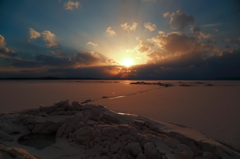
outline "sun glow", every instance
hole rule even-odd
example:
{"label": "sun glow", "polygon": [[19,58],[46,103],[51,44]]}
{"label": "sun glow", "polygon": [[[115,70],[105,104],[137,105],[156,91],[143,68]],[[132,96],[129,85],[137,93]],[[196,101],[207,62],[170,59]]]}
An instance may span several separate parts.
{"label": "sun glow", "polygon": [[124,66],[128,67],[134,64],[134,63],[132,59],[125,59],[122,63],[122,65],[126,65]]}

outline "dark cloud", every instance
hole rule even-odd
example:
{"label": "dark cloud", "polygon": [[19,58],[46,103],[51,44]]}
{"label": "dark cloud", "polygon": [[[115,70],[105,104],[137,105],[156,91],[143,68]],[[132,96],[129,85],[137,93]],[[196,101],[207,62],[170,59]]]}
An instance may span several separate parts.
{"label": "dark cloud", "polygon": [[0,54],[3,54],[9,56],[16,56],[17,54],[15,51],[11,50],[7,49],[9,48],[4,47],[0,47]]}
{"label": "dark cloud", "polygon": [[[42,76],[72,77],[81,77],[104,78],[121,78],[146,79],[174,79],[178,80],[187,79],[215,79],[219,77],[229,77],[236,76],[240,74],[240,62],[240,49],[233,50],[233,49],[224,50],[221,56],[212,56],[206,59],[202,58],[203,53],[207,51],[192,52],[188,54],[184,54],[175,58],[166,59],[157,61],[155,64],[148,63],[150,64],[137,65],[133,66],[127,70],[123,67],[119,65],[97,66],[90,66],[75,68],[65,68],[61,67],[51,68],[44,72],[42,71],[35,71],[38,69],[30,70],[26,69],[24,70],[12,72],[0,72],[0,75],[11,76],[17,75],[22,76],[30,75],[35,77]],[[153,52],[148,55],[153,57],[163,55],[164,57],[164,53],[160,52]],[[28,61],[28,65],[36,65],[36,61]],[[20,65],[21,61],[23,60],[15,58],[16,62]],[[42,65],[42,62],[37,62],[41,65]],[[26,67],[27,61],[24,62]]]}
{"label": "dark cloud", "polygon": [[39,62],[32,60],[27,60],[19,58],[13,57],[3,57],[1,58],[8,62],[12,64],[8,66],[12,66],[11,67],[13,66],[19,68],[35,68],[40,67],[42,66],[41,62]]}
{"label": "dark cloud", "polygon": [[199,45],[198,40],[196,37],[192,36],[188,36],[184,34],[171,33],[173,34],[165,35],[161,35],[153,38],[153,39],[158,45],[158,46],[166,52],[170,54],[178,54],[187,53],[197,49]]}
{"label": "dark cloud", "polygon": [[196,26],[192,28],[191,27],[191,32],[194,33],[199,33],[201,29],[200,27]]}
{"label": "dark cloud", "polygon": [[[40,67],[49,66],[65,68],[72,68],[86,66],[91,66],[96,65],[107,64],[108,61],[109,63],[109,59],[106,57],[98,53],[89,52],[86,52],[82,53],[77,53],[73,56],[71,57],[59,56],[55,56],[45,55],[41,54],[36,57],[35,60],[28,60],[19,58],[9,57],[2,58],[11,63],[12,66],[19,67],[31,68],[32,66],[33,68]],[[113,59],[112,62],[114,61]]]}
{"label": "dark cloud", "polygon": [[[96,53],[90,52],[85,52],[83,53],[79,53],[75,54],[73,58],[71,59],[76,63],[82,65],[94,65],[99,64],[107,62],[105,60],[107,59],[101,59],[105,57],[104,56]],[[101,56],[102,58],[99,57]]]}
{"label": "dark cloud", "polygon": [[185,31],[184,30],[187,26],[194,25],[195,21],[193,16],[189,15],[184,12],[182,12],[178,10],[179,11],[175,11],[177,12],[171,14],[168,12],[163,15],[165,17],[170,17],[170,21],[169,23],[173,29],[177,29],[181,31]]}
{"label": "dark cloud", "polygon": [[209,58],[205,59],[202,58],[202,52],[186,54],[176,58],[162,60],[157,63],[144,65],[134,66],[135,74],[133,77],[140,79],[215,79],[219,77],[228,77],[239,76],[240,72],[239,67],[240,69],[240,62],[239,64],[240,56],[240,49],[236,50],[228,50],[224,51],[222,56],[213,56]]}

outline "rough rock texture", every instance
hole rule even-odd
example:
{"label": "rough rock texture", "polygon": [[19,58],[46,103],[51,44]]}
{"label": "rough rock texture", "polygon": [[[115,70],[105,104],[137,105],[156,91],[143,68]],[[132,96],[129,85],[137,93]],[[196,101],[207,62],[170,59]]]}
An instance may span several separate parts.
{"label": "rough rock texture", "polygon": [[[83,159],[93,158],[106,159],[180,159],[199,159],[203,158],[208,159],[216,159],[221,158],[225,159],[236,158],[240,158],[240,155],[236,152],[220,144],[213,140],[199,140],[188,137],[180,132],[172,132],[166,124],[160,123],[138,116],[130,114],[124,114],[113,112],[101,106],[87,104],[85,105],[81,105],[77,102],[73,102],[70,106],[68,99],[64,101],[58,102],[53,106],[47,107],[41,107],[38,109],[34,109],[23,111],[18,114],[0,114],[0,126],[1,130],[0,135],[0,140],[12,142],[11,135],[16,134],[39,133],[55,133],[57,138],[66,139],[72,146],[84,146],[85,151]],[[24,151],[14,148],[7,148],[2,145],[1,150],[3,155],[13,155],[21,157],[22,153],[27,154],[30,159],[35,158]],[[189,128],[185,130],[190,130]]]}
{"label": "rough rock texture", "polygon": [[7,147],[1,144],[0,145],[0,158],[5,159],[39,159],[31,155],[25,150],[20,148],[12,147]]}

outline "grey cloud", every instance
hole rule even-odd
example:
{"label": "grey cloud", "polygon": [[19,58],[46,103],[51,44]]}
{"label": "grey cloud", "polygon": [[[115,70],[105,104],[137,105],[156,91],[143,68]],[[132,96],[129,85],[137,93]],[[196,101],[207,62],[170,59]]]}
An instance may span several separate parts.
{"label": "grey cloud", "polygon": [[170,21],[169,24],[170,24],[172,28],[177,29],[181,31],[185,31],[183,30],[188,26],[193,25],[195,22],[194,17],[178,10],[179,11],[175,11],[177,12],[171,14],[168,12],[163,15],[165,17],[170,17]]}
{"label": "grey cloud", "polygon": [[7,49],[9,48],[4,47],[0,47],[0,54],[3,54],[9,56],[16,56],[17,54],[15,51],[11,50]]}
{"label": "grey cloud", "polygon": [[46,55],[41,54],[36,57],[35,60],[28,60],[19,58],[9,57],[7,57],[3,58],[7,61],[13,63],[10,65],[17,67],[30,67],[28,68],[34,67],[32,68],[48,66],[64,68],[70,68],[86,66],[92,66],[96,65],[107,64],[108,58],[100,54],[96,53],[89,52],[85,52],[83,53],[77,53],[73,56],[71,57],[57,56],[59,57],[54,56]]}
{"label": "grey cloud", "polygon": [[191,32],[194,33],[199,33],[201,29],[200,27],[196,26],[192,28],[191,27]]}
{"label": "grey cloud", "polygon": [[190,37],[184,34],[178,35],[180,34],[174,33],[167,35],[161,35],[153,38],[153,40],[157,43],[159,47],[165,51],[170,54],[176,54],[181,53],[179,54],[186,53],[187,53],[198,48],[199,44],[197,41],[197,38],[193,36],[190,36]]}

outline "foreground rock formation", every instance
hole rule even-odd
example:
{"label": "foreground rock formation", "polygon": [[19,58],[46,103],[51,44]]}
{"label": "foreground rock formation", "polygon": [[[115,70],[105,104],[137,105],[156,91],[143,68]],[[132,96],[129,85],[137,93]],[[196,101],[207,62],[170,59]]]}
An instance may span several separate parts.
{"label": "foreground rock formation", "polygon": [[[69,144],[65,147],[74,147],[84,152],[74,156],[75,158],[90,159],[178,159],[223,159],[240,158],[239,153],[213,140],[206,137],[199,132],[183,126],[172,124],[156,122],[136,115],[113,112],[102,106],[86,104],[81,106],[78,102],[72,102],[70,105],[68,100],[55,103],[55,106],[43,107],[36,109],[26,110],[21,112],[0,114],[0,139],[1,143],[0,148],[0,158],[35,159],[42,157],[27,151],[22,148],[11,147],[11,143],[18,142],[22,144],[19,140],[20,137],[25,138],[27,146],[28,141],[34,140],[29,137],[23,137],[27,134],[54,134],[56,139],[66,140]],[[70,154],[60,158],[72,158]],[[46,148],[52,145],[47,144]],[[54,147],[58,144],[57,140]],[[36,145],[39,144],[36,140]],[[64,149],[59,150],[64,152]],[[37,151],[43,151],[44,149]]]}

